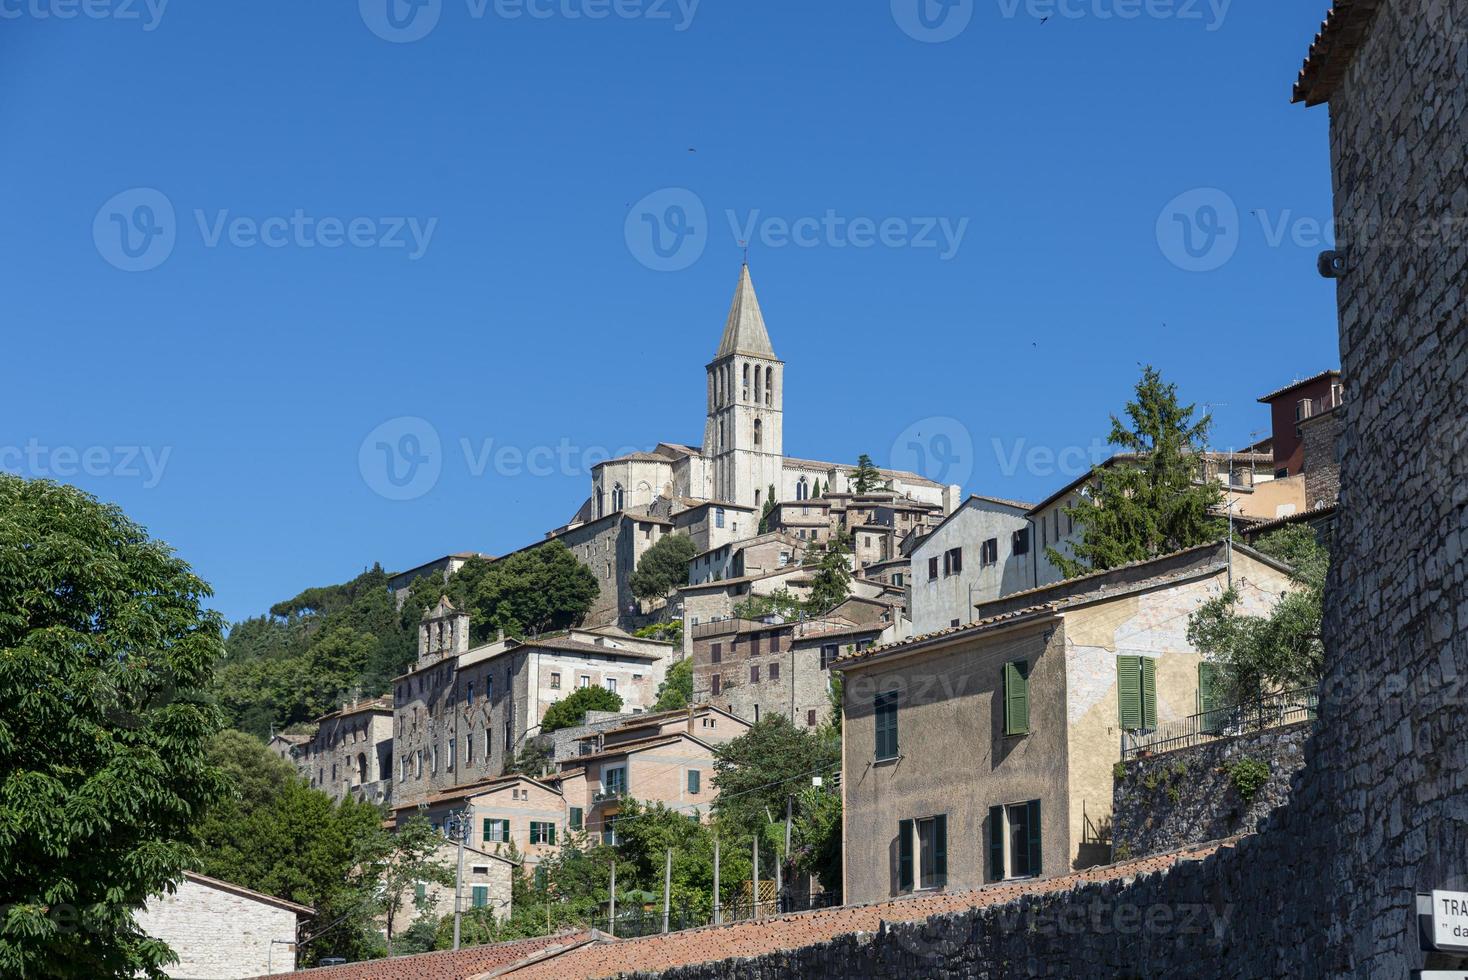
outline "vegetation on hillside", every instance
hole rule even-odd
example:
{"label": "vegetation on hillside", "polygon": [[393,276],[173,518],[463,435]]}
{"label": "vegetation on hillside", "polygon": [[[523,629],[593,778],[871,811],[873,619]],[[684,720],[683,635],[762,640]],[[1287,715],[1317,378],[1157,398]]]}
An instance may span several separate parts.
{"label": "vegetation on hillside", "polygon": [[641,600],[663,600],[678,587],[688,583],[688,563],[696,553],[696,547],[689,535],[680,533],[665,535],[643,554],[628,581],[632,595]]}

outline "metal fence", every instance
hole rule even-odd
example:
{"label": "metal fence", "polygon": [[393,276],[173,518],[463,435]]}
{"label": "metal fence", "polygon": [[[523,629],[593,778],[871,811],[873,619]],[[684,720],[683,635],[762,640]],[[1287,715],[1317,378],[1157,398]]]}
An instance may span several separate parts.
{"label": "metal fence", "polygon": [[[720,910],[719,921],[724,924],[776,917],[780,915],[841,905],[840,892],[825,892],[812,895],[788,892],[778,897],[751,903],[748,897],[736,898],[724,904]],[[590,927],[613,934],[620,938],[635,938],[663,932],[663,915],[661,907],[635,906],[624,909],[619,907],[614,920],[608,915],[592,916],[589,921]],[[668,931],[679,931],[712,924],[714,920],[710,910],[696,906],[675,904],[670,908]]]}
{"label": "metal fence", "polygon": [[1314,720],[1318,706],[1318,692],[1312,688],[1276,693],[1247,704],[1214,709],[1174,721],[1165,722],[1150,730],[1122,733],[1122,759],[1130,759],[1141,755],[1171,751],[1242,734]]}

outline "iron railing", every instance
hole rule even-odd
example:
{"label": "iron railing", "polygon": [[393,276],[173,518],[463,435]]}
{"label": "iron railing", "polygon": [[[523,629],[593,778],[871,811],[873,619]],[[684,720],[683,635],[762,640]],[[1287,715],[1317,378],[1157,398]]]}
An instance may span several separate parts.
{"label": "iron railing", "polygon": [[1174,721],[1164,722],[1153,729],[1122,733],[1122,759],[1130,759],[1144,753],[1151,754],[1171,751],[1242,734],[1314,720],[1318,706],[1318,692],[1313,688],[1275,693],[1246,704],[1214,709]]}
{"label": "iron railing", "polygon": [[[821,892],[813,895],[788,891],[778,897],[751,903],[747,896],[735,898],[722,904],[718,920],[724,924],[770,918],[790,913],[836,907],[842,905],[840,892]],[[660,905],[649,906],[633,906],[618,909],[614,920],[605,914],[591,916],[589,926],[613,934],[619,938],[633,938],[661,933],[663,929],[663,914]],[[668,932],[679,931],[713,924],[713,915],[706,906],[674,904],[669,911]]]}

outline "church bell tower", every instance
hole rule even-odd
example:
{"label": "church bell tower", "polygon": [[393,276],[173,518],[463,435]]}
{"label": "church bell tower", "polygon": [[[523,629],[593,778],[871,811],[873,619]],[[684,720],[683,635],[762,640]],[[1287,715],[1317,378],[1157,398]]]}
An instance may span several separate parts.
{"label": "church bell tower", "polygon": [[779,492],[783,465],[783,364],[774,353],[746,262],[743,266],[716,357],[707,367],[708,408],[703,454],[709,460],[710,498],[756,508],[764,505],[771,485]]}

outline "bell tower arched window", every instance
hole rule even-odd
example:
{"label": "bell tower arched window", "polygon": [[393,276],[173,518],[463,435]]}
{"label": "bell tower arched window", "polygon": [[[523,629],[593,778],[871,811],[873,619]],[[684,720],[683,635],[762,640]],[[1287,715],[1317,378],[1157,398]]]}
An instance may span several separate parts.
{"label": "bell tower arched window", "polygon": [[774,367],[767,367],[765,371],[765,404],[774,404],[774,394],[773,381]]}
{"label": "bell tower arched window", "polygon": [[741,400],[747,402],[750,398],[750,365],[746,363],[742,368],[742,395]]}
{"label": "bell tower arched window", "polygon": [[625,502],[625,496],[623,488],[619,482],[613,485],[612,494],[612,509],[614,512],[623,511]]}
{"label": "bell tower arched window", "polygon": [[755,448],[762,446],[762,420],[755,418],[753,426],[753,440]]}
{"label": "bell tower arched window", "polygon": [[762,396],[762,390],[761,379],[763,371],[762,367],[757,365],[754,370],[754,400],[757,405],[760,401]]}

